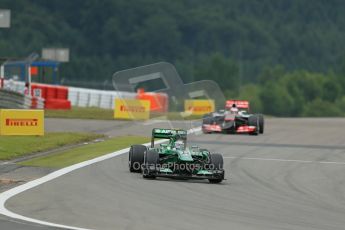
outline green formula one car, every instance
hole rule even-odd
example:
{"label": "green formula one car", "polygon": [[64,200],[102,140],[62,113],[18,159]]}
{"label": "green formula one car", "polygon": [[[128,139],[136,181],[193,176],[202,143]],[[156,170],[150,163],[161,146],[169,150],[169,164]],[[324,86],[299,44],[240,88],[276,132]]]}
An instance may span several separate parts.
{"label": "green formula one car", "polygon": [[[219,183],[224,179],[223,158],[221,154],[211,153],[206,149],[202,149],[197,146],[186,147],[187,137],[187,131],[183,130],[167,129],[153,128],[152,133],[151,145],[149,149],[143,145],[131,145],[129,153],[129,168],[130,172],[141,172],[144,178],[168,177],[171,178],[196,179],[207,179],[212,183]],[[165,143],[155,146],[155,139],[159,139],[169,139],[168,143]]]}

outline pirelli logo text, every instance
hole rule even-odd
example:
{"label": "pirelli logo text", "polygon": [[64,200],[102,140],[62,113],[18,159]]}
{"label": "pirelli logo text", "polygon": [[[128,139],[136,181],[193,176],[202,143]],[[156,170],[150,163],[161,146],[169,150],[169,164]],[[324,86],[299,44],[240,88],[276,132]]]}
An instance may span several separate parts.
{"label": "pirelli logo text", "polygon": [[34,126],[38,126],[38,119],[6,119],[6,126],[22,126],[27,127]]}
{"label": "pirelli logo text", "polygon": [[193,107],[191,105],[188,109],[189,111],[198,112],[204,112],[206,113],[213,112],[213,110],[212,106],[197,106]]}
{"label": "pirelli logo text", "polygon": [[0,135],[44,135],[44,110],[36,110],[14,109],[0,109]]}
{"label": "pirelli logo text", "polygon": [[185,100],[185,112],[190,113],[193,115],[201,115],[215,111],[215,107],[214,100],[200,99],[196,99],[198,100]]}
{"label": "pirelli logo text", "polygon": [[144,120],[149,119],[150,115],[150,101],[146,100],[128,99],[115,99],[114,116],[115,119],[137,120]]}
{"label": "pirelli logo text", "polygon": [[120,108],[120,111],[126,112],[130,112],[139,113],[145,112],[145,107],[143,106],[126,106],[122,105]]}

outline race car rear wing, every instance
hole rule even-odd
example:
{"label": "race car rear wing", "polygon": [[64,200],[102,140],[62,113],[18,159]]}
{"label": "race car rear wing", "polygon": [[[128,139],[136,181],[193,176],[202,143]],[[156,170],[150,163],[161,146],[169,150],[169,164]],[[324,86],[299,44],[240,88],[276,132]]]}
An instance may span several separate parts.
{"label": "race car rear wing", "polygon": [[179,140],[183,140],[185,143],[187,139],[187,131],[185,130],[170,129],[158,128],[154,128],[152,131],[151,146],[153,149],[154,145],[154,139],[156,138],[165,139],[169,139],[173,137],[177,137]]}
{"label": "race car rear wing", "polygon": [[243,100],[227,100],[226,103],[225,108],[227,109],[229,109],[234,106],[235,104],[238,109],[249,109],[249,101]]}

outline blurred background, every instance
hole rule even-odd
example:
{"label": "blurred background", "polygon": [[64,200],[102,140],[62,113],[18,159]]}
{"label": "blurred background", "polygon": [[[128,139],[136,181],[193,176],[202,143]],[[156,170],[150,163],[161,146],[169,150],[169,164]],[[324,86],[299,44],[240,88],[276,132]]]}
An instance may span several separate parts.
{"label": "blurred background", "polygon": [[[210,79],[218,83],[227,98],[250,100],[253,111],[276,116],[345,116],[345,110],[345,6],[345,2],[341,0],[247,0],[176,0],[172,1],[152,0],[75,0],[71,1],[55,0],[0,0],[0,9],[11,9],[11,24],[10,28],[0,30],[0,57],[2,62],[12,59],[22,59],[34,52],[41,53],[42,49],[52,47],[69,49],[69,61],[60,63],[58,71],[54,72],[54,63],[42,70],[45,75],[56,74],[57,84],[106,90],[112,89],[111,77],[114,72],[121,70],[163,61],[169,62],[175,65],[182,79],[186,83],[198,80]],[[41,82],[50,84],[42,78]]]}

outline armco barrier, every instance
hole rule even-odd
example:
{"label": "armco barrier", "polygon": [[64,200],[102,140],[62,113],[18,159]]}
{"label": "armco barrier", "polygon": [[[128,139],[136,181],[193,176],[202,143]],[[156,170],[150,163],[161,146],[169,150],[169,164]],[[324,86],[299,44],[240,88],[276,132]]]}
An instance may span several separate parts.
{"label": "armco barrier", "polygon": [[5,89],[0,89],[0,108],[19,109],[27,109],[31,108],[32,102],[32,101],[31,97],[26,96],[23,94],[9,90]]}
{"label": "armco barrier", "polygon": [[37,97],[33,97],[16,92],[8,90],[2,89],[0,89],[0,108],[15,109],[43,109],[44,107],[44,99],[42,98]]}

